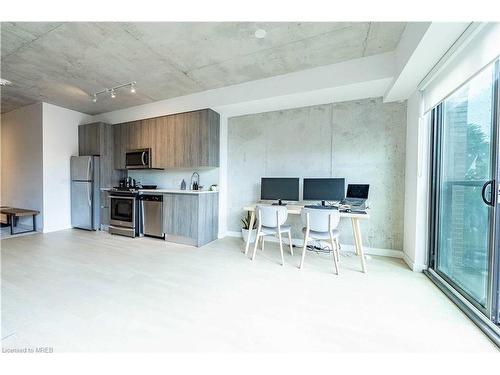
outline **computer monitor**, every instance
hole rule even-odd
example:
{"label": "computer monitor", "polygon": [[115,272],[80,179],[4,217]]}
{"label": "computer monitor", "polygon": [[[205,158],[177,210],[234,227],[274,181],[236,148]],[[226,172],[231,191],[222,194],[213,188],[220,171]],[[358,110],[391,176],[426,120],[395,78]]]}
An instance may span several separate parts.
{"label": "computer monitor", "polygon": [[282,200],[295,201],[299,201],[299,178],[261,178],[261,200],[278,200],[278,205],[283,205]]}
{"label": "computer monitor", "polygon": [[368,199],[369,188],[369,184],[349,184],[348,186],[346,199],[347,198],[366,199]]}
{"label": "computer monitor", "polygon": [[340,201],[344,199],[345,195],[345,178],[304,178],[303,189],[303,200],[317,200],[322,201],[322,205],[325,206],[325,201]]}

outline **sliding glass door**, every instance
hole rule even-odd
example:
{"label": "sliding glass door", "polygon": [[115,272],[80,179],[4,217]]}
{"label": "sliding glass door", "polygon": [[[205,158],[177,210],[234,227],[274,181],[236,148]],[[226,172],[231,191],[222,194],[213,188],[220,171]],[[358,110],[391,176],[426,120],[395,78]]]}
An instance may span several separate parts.
{"label": "sliding glass door", "polygon": [[498,181],[498,123],[497,119],[498,101],[498,63],[489,66],[453,93],[433,110],[433,144],[431,230],[431,268],[488,317],[495,313],[497,301],[492,290],[497,287],[495,263],[496,244],[495,240]]}

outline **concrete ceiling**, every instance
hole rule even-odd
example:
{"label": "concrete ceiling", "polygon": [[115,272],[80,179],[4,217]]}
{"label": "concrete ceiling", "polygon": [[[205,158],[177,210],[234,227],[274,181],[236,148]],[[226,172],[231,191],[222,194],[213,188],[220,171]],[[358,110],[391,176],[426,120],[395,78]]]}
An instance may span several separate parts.
{"label": "concrete ceiling", "polygon": [[[395,50],[406,23],[253,23],[249,22],[197,23],[9,23],[1,22],[1,78],[8,79],[14,85],[1,88],[1,113],[35,102],[42,101],[91,114],[96,114],[207,90],[335,63]],[[115,100],[103,95],[93,104],[88,94],[129,81],[137,81],[137,94],[131,94],[127,90],[119,91]],[[259,28],[265,29],[268,35],[263,39],[255,39],[254,32]]]}

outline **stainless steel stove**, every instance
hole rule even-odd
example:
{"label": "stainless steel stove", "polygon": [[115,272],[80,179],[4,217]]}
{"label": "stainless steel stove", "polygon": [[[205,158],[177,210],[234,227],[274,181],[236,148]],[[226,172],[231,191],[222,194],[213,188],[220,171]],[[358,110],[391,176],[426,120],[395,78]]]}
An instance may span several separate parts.
{"label": "stainless steel stove", "polygon": [[110,190],[110,220],[109,231],[110,233],[132,237],[138,236],[140,232],[140,212],[138,208],[138,200],[139,190],[135,188],[116,187]]}

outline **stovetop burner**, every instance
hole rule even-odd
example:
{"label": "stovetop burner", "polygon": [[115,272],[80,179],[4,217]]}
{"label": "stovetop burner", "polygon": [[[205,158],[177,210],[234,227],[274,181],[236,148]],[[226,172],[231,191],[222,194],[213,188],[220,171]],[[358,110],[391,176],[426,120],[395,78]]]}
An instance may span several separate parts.
{"label": "stovetop burner", "polygon": [[115,194],[113,195],[132,196],[130,195],[134,196],[140,194],[140,191],[136,188],[116,187],[112,187],[114,188],[110,189],[110,193]]}
{"label": "stovetop burner", "polygon": [[127,191],[125,192],[129,191],[133,192],[134,191],[138,191],[138,188],[137,187],[133,188],[135,187],[113,187],[113,190],[118,191]]}

